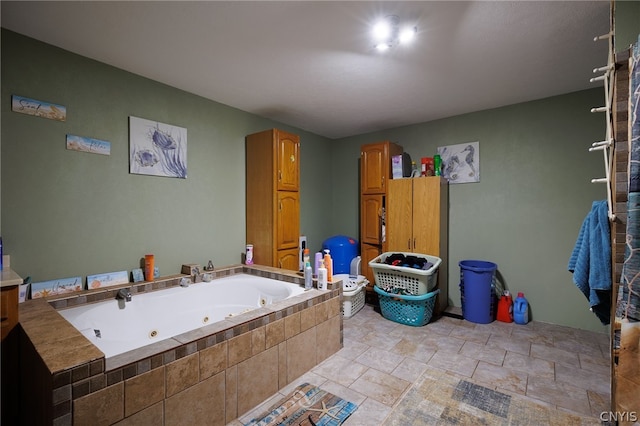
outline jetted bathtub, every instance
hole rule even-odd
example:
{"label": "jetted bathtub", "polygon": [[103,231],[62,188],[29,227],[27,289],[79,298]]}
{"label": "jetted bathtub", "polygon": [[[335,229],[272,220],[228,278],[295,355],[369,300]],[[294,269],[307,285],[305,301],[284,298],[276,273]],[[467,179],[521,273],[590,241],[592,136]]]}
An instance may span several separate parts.
{"label": "jetted bathtub", "polygon": [[104,353],[107,358],[202,327],[248,311],[262,307],[304,293],[304,288],[300,285],[247,274],[235,274],[206,282],[191,284],[187,287],[174,287],[149,293],[133,294],[132,301],[112,300],[61,310],[58,312]]}

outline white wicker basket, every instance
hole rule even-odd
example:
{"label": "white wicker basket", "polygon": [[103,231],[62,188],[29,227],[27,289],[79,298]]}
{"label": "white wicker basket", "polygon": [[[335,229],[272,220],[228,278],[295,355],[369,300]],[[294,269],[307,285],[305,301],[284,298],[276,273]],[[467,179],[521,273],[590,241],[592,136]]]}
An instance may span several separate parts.
{"label": "white wicker basket", "polygon": [[[401,252],[386,252],[370,261],[369,265],[374,272],[375,284],[382,289],[389,288],[401,288],[406,290],[413,295],[424,295],[431,291],[436,287],[437,281],[437,274],[438,268],[442,261],[439,257],[417,253]],[[434,265],[426,270],[407,267],[389,265],[385,263],[386,258],[393,254],[402,254],[406,256],[414,256],[423,258]]]}

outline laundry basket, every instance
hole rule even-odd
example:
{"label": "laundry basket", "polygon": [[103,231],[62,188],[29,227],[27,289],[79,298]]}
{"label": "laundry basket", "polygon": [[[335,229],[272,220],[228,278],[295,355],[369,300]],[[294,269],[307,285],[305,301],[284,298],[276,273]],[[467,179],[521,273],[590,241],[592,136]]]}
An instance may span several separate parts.
{"label": "laundry basket", "polygon": [[388,293],[381,289],[376,285],[373,290],[378,294],[382,314],[385,318],[398,323],[413,326],[424,326],[430,321],[433,311],[435,305],[436,297],[440,290],[436,289],[435,291],[418,296],[403,295]]}
{"label": "laundry basket", "polygon": [[370,283],[363,275],[359,275],[355,278],[350,278],[349,274],[339,274],[333,276],[333,281],[342,280],[343,286],[343,318],[350,318],[363,308],[365,304],[365,287]]}
{"label": "laundry basket", "polygon": [[[435,288],[437,283],[437,272],[442,260],[438,257],[418,253],[400,252],[385,252],[369,262],[369,266],[373,271],[375,279],[375,284],[382,289],[396,288],[405,290],[412,295],[422,295],[426,294]],[[412,256],[423,258],[434,265],[426,270],[418,269],[406,266],[395,266],[384,263],[388,257],[395,254],[401,254],[407,256]]]}

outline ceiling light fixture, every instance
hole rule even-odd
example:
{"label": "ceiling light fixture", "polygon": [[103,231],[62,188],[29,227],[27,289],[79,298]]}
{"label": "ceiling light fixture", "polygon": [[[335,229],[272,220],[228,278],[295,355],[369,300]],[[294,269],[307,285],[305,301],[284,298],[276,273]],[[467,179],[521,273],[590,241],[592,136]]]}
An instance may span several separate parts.
{"label": "ceiling light fixture", "polygon": [[411,41],[417,33],[417,26],[412,26],[400,27],[399,17],[396,15],[388,15],[382,20],[376,23],[373,28],[373,34],[375,42],[375,49],[381,51],[385,51],[400,44],[405,44]]}

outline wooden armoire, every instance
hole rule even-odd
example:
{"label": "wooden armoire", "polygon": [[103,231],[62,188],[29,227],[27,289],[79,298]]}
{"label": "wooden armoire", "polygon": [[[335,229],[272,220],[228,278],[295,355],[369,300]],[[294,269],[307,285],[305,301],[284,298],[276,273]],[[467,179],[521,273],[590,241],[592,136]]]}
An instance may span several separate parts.
{"label": "wooden armoire", "polygon": [[436,306],[434,310],[434,316],[438,316],[448,307],[448,265],[447,261],[448,245],[448,182],[445,178],[438,176],[394,179],[388,183],[387,210],[387,251],[408,252],[430,255],[441,258],[442,262],[438,270],[437,286],[440,290],[436,300]]}
{"label": "wooden armoire", "polygon": [[253,245],[253,260],[255,264],[270,266],[297,271],[299,266],[298,257],[298,250],[300,230],[300,198],[299,194],[300,184],[300,136],[276,129],[270,129],[246,136],[246,242]]}

